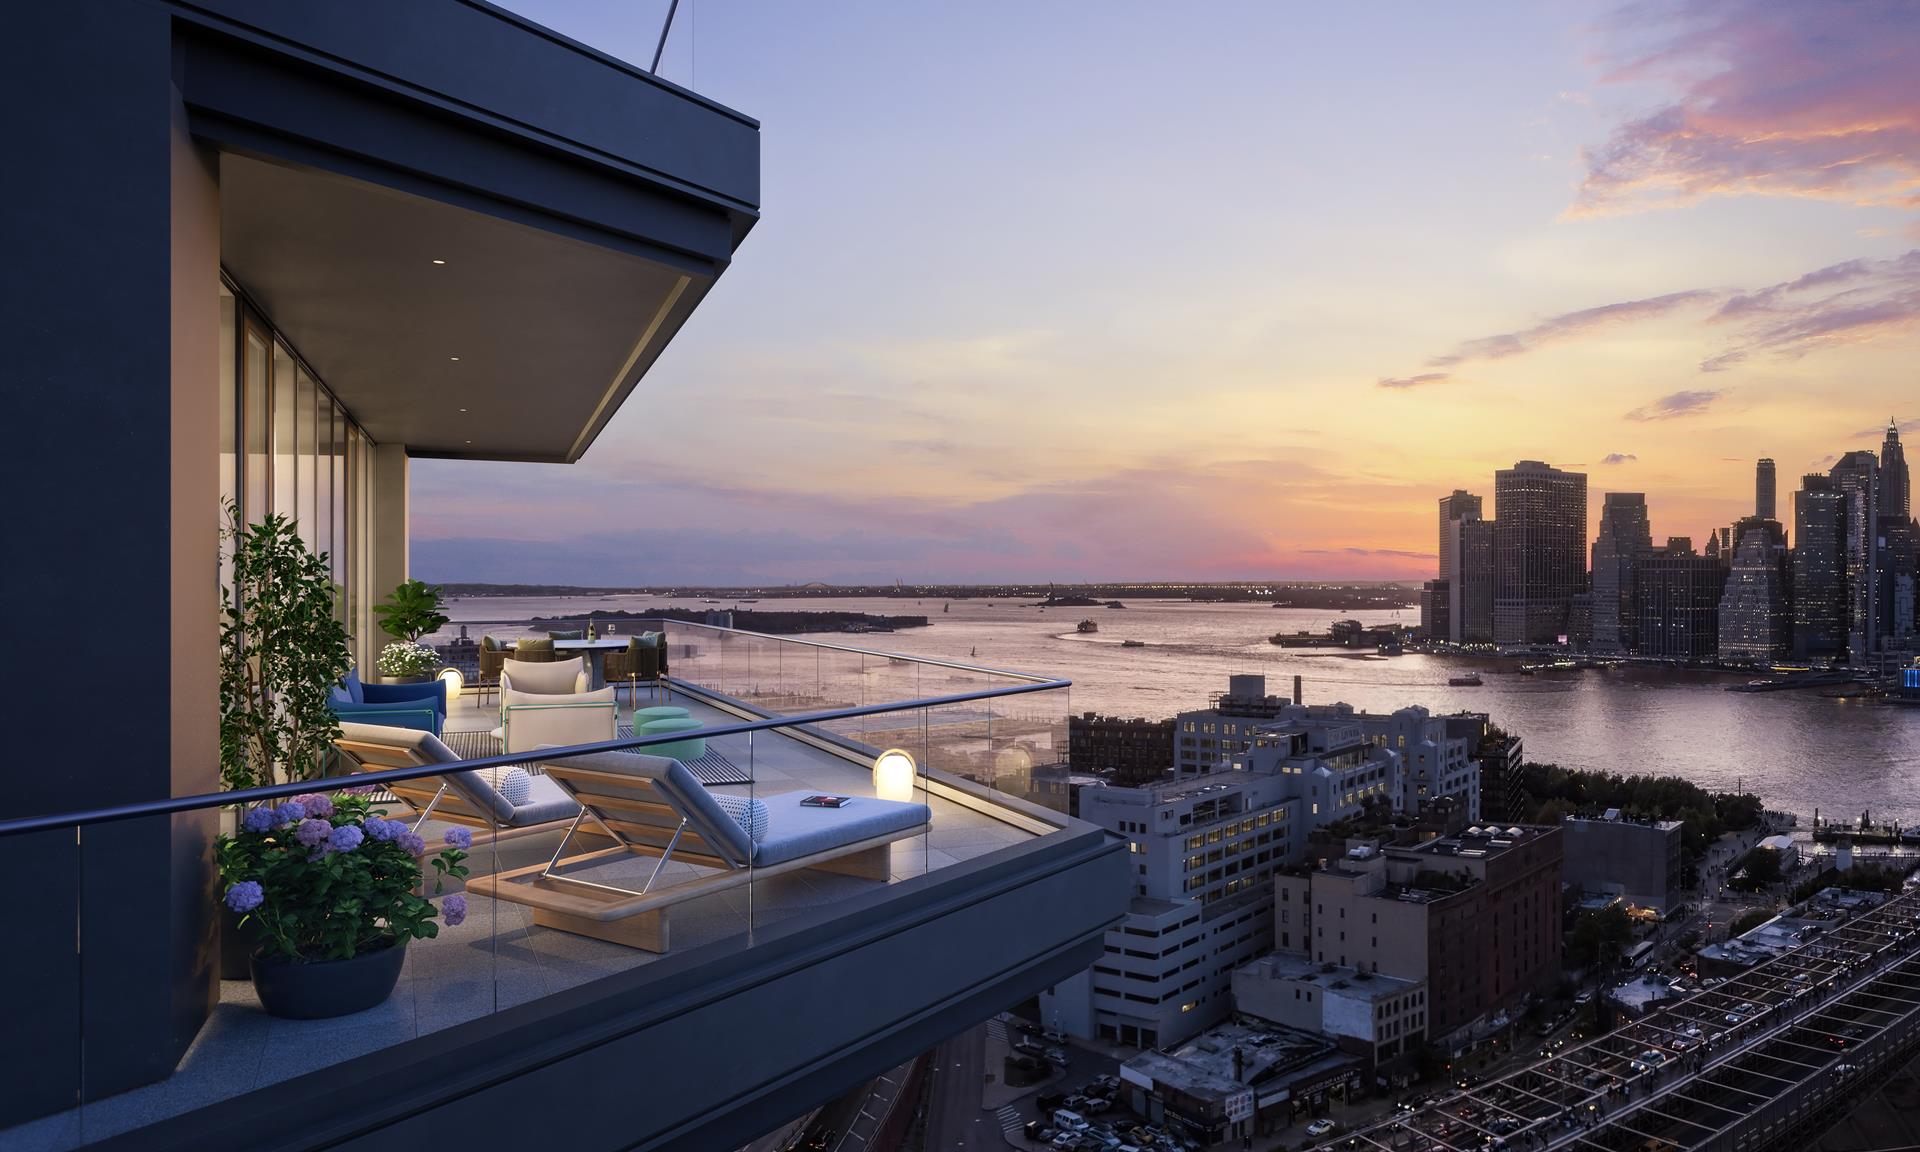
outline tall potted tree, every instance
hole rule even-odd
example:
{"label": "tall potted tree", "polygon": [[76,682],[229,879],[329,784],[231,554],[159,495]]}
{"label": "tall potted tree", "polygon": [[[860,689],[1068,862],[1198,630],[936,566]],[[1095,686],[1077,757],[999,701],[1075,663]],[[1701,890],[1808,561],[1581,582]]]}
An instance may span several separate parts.
{"label": "tall potted tree", "polygon": [[346,628],[336,614],[337,591],[325,555],[310,552],[288,518],[270,514],[258,524],[242,525],[232,505],[228,506],[226,535],[232,542],[232,584],[221,587],[220,664],[220,746],[223,783],[232,790],[318,778],[323,775],[340,726],[327,701],[330,690],[352,668]]}
{"label": "tall potted tree", "polygon": [[450,621],[442,611],[442,589],[419,580],[407,580],[397,585],[386,601],[372,609],[384,631],[396,639],[383,648],[378,661],[379,670],[389,682],[423,681],[431,678],[439,657],[433,650],[419,643],[421,637],[437,631]]}
{"label": "tall potted tree", "polygon": [[[339,725],[327,702],[329,691],[351,668],[347,631],[336,615],[337,593],[325,556],[310,553],[287,517],[269,516],[256,525],[241,524],[236,505],[226,506],[223,540],[230,548],[231,581],[220,588],[219,741],[222,783],[233,790],[318,778],[325,774]],[[224,978],[245,978],[252,938],[231,911],[223,921],[221,970]]]}

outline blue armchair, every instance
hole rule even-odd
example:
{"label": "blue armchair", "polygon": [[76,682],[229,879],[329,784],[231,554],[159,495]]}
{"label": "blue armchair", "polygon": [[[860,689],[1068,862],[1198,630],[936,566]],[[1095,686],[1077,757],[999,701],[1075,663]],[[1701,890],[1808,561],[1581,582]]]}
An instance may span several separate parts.
{"label": "blue armchair", "polygon": [[442,733],[447,713],[446,681],[437,679],[427,682],[399,684],[364,684],[354,669],[330,693],[329,706],[342,721],[426,731],[438,736]]}

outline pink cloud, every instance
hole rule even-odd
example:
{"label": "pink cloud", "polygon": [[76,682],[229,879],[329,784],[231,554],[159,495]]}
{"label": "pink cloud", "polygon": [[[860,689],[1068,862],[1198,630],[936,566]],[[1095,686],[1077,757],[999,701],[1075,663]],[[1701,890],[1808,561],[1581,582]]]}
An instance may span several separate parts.
{"label": "pink cloud", "polygon": [[1448,354],[1433,357],[1427,362],[1430,367],[1448,367],[1472,360],[1502,359],[1532,351],[1542,345],[1582,335],[1604,327],[1662,316],[1684,307],[1711,302],[1719,295],[1712,290],[1694,289],[1650,298],[1612,303],[1553,316],[1525,329],[1464,341]]}
{"label": "pink cloud", "polygon": [[1866,204],[1920,205],[1920,6],[1895,0],[1851,0],[1845,3],[1807,3],[1802,0],[1680,0],[1659,8],[1635,4],[1613,22],[1621,36],[1638,31],[1649,13],[1669,14],[1653,49],[1618,66],[1611,79],[1668,79],[1679,90],[1674,102],[1617,127],[1605,143],[1584,153],[1587,172],[1571,212],[1579,215],[1698,200],[1715,195],[1803,196]]}
{"label": "pink cloud", "polygon": [[1394,378],[1384,377],[1377,380],[1377,387],[1392,390],[1406,390],[1450,380],[1450,374],[1443,372],[1429,372],[1406,377]]}
{"label": "pink cloud", "polygon": [[[1429,358],[1427,367],[1452,367],[1468,361],[1502,359],[1529,353],[1547,344],[1591,335],[1606,329],[1693,310],[1699,313],[1702,335],[1727,339],[1724,347],[1699,362],[1701,373],[1725,372],[1760,357],[1792,360],[1823,348],[1904,333],[1920,325],[1920,248],[1888,259],[1856,259],[1810,271],[1791,280],[1747,290],[1693,289],[1642,299],[1616,302],[1553,316],[1524,329],[1461,341],[1448,353]],[[1379,387],[1408,388],[1442,372],[1400,379],[1382,378]],[[1634,419],[1659,419],[1671,414],[1655,406],[1644,410]],[[1688,391],[1677,395],[1709,398],[1716,392]]]}

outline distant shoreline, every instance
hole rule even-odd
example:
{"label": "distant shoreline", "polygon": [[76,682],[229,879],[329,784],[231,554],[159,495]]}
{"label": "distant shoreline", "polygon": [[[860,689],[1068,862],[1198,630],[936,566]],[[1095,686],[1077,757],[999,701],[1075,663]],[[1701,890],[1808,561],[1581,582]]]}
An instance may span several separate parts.
{"label": "distant shoreline", "polygon": [[533,598],[652,596],[680,599],[711,599],[726,604],[741,600],[866,598],[964,600],[982,599],[1091,605],[1116,600],[1175,600],[1202,603],[1251,603],[1277,607],[1348,611],[1417,609],[1418,589],[1402,582],[1315,581],[1291,582],[1046,584],[848,585],[727,586],[663,585],[602,587],[548,584],[443,583],[439,586],[447,597],[468,598],[506,597]]}

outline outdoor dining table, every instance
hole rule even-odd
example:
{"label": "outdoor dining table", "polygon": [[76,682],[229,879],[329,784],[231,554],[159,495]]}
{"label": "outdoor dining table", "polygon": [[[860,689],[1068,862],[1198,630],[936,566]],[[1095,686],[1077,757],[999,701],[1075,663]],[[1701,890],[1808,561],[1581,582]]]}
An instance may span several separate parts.
{"label": "outdoor dining table", "polygon": [[[596,639],[556,640],[552,644],[556,654],[580,654],[586,657],[589,680],[589,690],[597,690],[605,687],[604,659],[607,652],[625,650],[629,645],[629,637],[601,637]],[[504,646],[510,652],[517,650],[517,642],[511,641]]]}

